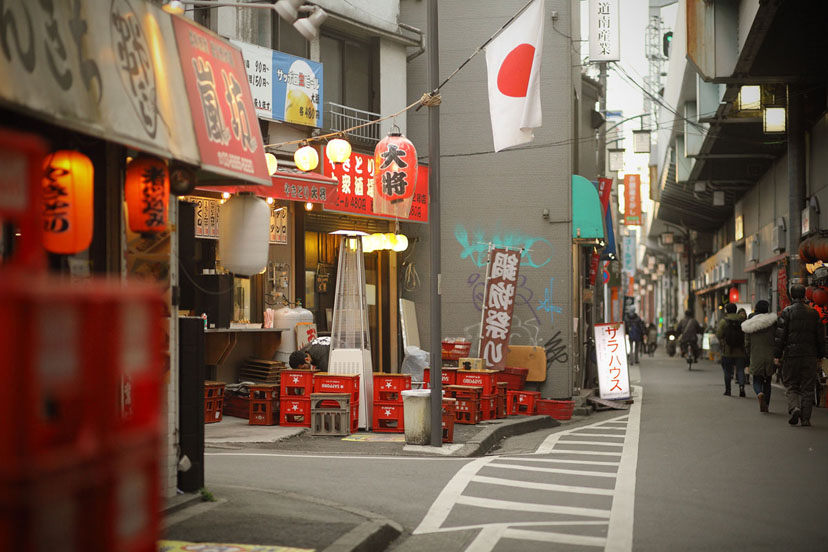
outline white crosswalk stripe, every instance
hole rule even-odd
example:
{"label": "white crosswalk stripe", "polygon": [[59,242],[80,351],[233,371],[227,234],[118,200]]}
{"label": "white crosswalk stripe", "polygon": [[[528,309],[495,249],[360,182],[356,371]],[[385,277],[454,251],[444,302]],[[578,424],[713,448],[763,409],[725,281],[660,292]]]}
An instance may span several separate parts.
{"label": "white crosswalk stripe", "polygon": [[629,552],[632,548],[635,480],[642,390],[636,386],[635,402],[626,416],[551,434],[533,454],[479,458],[463,467],[445,487],[413,534],[439,533],[475,529],[480,530],[465,552],[487,552],[510,549],[509,541],[536,542],[539,550],[547,550],[550,543],[581,546],[586,550],[603,550],[615,552]]}

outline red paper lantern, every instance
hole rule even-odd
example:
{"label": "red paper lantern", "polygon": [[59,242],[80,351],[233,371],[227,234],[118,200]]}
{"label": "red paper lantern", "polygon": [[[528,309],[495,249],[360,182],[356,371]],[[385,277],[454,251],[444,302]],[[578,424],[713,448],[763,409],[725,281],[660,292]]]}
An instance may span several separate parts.
{"label": "red paper lantern", "polygon": [[378,176],[378,181],[375,191],[383,198],[391,202],[396,203],[413,195],[416,186],[417,168],[418,164],[416,150],[413,144],[400,133],[391,133],[378,143],[375,149],[375,164]]}
{"label": "red paper lantern", "polygon": [[820,306],[824,306],[828,304],[828,292],[823,288],[819,287],[814,290],[813,295],[813,302]]}
{"label": "red paper lantern", "polygon": [[146,156],[142,156],[132,161],[127,168],[125,183],[125,196],[127,207],[129,227],[131,231],[141,233],[154,233],[166,230],[169,198],[169,172],[165,162],[157,158]]}
{"label": "red paper lantern", "polygon": [[48,155],[44,162],[44,174],[42,182],[43,202],[42,218],[43,222],[43,243],[46,250],[53,253],[71,255],[87,249],[91,243],[93,228],[93,203],[94,169],[91,160],[85,155],[77,151],[61,150]]}
{"label": "red paper lantern", "polygon": [[738,287],[735,286],[730,288],[729,293],[729,301],[732,303],[738,303],[739,301],[739,292]]}
{"label": "red paper lantern", "polygon": [[813,294],[815,290],[816,289],[812,286],[807,286],[805,292],[806,299],[811,300],[813,300]]}

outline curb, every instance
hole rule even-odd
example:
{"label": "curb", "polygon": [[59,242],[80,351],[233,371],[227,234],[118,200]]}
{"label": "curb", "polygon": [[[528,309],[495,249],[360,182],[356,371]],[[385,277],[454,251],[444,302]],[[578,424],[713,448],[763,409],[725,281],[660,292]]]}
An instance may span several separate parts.
{"label": "curb", "polygon": [[160,511],[163,516],[167,516],[195,504],[203,501],[202,496],[198,493],[185,493],[183,494],[178,494],[175,496],[165,500]]}
{"label": "curb", "polygon": [[398,524],[392,522],[366,521],[342,536],[323,550],[323,552],[370,552],[378,550],[384,550],[403,532]]}
{"label": "curb", "polygon": [[527,433],[546,428],[558,427],[562,423],[549,416],[542,415],[538,416],[528,416],[524,419],[512,421],[489,427],[480,432],[452,456],[461,456],[466,457],[481,456],[487,453],[496,444],[504,438]]}

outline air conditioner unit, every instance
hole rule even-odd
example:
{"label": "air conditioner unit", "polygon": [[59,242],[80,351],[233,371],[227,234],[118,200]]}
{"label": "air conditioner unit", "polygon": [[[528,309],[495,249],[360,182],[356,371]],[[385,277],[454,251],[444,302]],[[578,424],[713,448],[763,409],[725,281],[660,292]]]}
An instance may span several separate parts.
{"label": "air conditioner unit", "polygon": [[786,249],[785,241],[786,239],[786,232],[784,218],[779,217],[776,222],[776,223],[771,232],[771,247],[774,253],[780,253]]}
{"label": "air conditioner unit", "polygon": [[758,236],[753,236],[749,237],[746,241],[746,261],[752,263],[758,262],[759,258],[759,245]]}

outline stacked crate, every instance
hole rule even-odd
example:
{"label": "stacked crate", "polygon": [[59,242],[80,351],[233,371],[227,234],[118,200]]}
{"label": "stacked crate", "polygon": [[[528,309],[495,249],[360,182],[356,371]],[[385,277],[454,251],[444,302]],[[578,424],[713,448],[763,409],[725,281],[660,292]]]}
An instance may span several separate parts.
{"label": "stacked crate", "polygon": [[335,374],[324,372],[318,372],[313,377],[313,394],[326,393],[344,393],[348,394],[350,398],[349,405],[350,410],[349,421],[350,432],[354,433],[358,431],[359,416],[359,406],[360,382],[358,374]]}
{"label": "stacked crate", "polygon": [[216,423],[222,420],[225,384],[221,382],[210,381],[208,380],[204,382],[204,423]]}
{"label": "stacked crate", "polygon": [[445,395],[456,400],[456,407],[455,411],[456,417],[455,422],[461,424],[476,424],[480,422],[482,416],[481,407],[482,387],[455,385],[450,385],[444,387]]}
{"label": "stacked crate", "polygon": [[525,384],[528,373],[528,368],[520,367],[511,367],[507,366],[498,374],[497,378],[498,382],[504,382],[508,384],[508,390],[519,391],[524,389]]}
{"label": "stacked crate", "polygon": [[[458,371],[457,367],[442,366],[441,371],[441,380],[443,386],[456,384],[456,375]],[[430,388],[430,368],[424,368],[424,388]]]}
{"label": "stacked crate", "polygon": [[537,400],[540,399],[540,393],[529,391],[513,391],[507,392],[508,414],[532,415],[536,415]]}
{"label": "stacked crate", "polygon": [[481,389],[480,403],[480,421],[495,419],[497,400],[497,370],[483,370],[458,370],[456,377],[456,385],[463,386],[478,387]]}
{"label": "stacked crate", "polygon": [[507,398],[508,384],[505,382],[498,381],[497,386],[497,403],[496,418],[506,418],[508,414],[507,405]]}
{"label": "stacked crate", "polygon": [[280,417],[280,391],[279,386],[270,384],[258,384],[254,385],[250,385],[250,393],[248,423],[250,425],[277,425]]}
{"label": "stacked crate", "polygon": [[442,426],[442,443],[452,443],[453,441],[454,424],[456,419],[456,406],[457,400],[453,398],[443,398],[441,406],[442,418],[441,422]]}
{"label": "stacked crate", "polygon": [[313,387],[314,370],[291,370],[282,370],[280,377],[279,418],[279,425],[288,426],[311,427],[311,395]]}
{"label": "stacked crate", "polygon": [[346,436],[352,433],[350,421],[352,417],[350,407],[351,393],[311,393],[311,435],[316,436]]}
{"label": "stacked crate", "polygon": [[373,431],[377,432],[404,433],[404,415],[402,391],[411,389],[411,374],[396,374],[374,373],[373,392],[373,410],[372,415]]}

